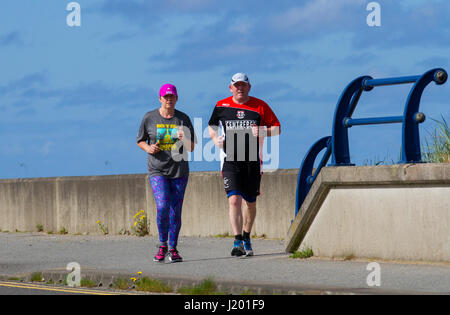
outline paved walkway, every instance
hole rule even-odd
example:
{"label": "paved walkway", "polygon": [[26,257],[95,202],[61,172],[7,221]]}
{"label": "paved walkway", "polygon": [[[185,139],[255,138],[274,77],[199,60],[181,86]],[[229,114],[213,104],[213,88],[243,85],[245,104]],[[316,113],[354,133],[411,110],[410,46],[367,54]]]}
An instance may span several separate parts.
{"label": "paved walkway", "polygon": [[367,279],[372,270],[367,270],[368,261],[335,261],[312,258],[303,260],[290,258],[284,254],[284,241],[254,239],[253,244],[255,256],[247,258],[230,257],[232,238],[179,238],[179,251],[184,259],[184,263],[156,263],[152,261],[158,242],[155,237],[111,236],[96,236],[50,235],[38,233],[0,233],[0,279],[6,280],[9,276],[27,276],[34,272],[45,272],[46,276],[58,274],[67,275],[66,267],[69,262],[80,263],[82,276],[97,277],[106,285],[115,278],[135,276],[139,270],[145,275],[166,281],[176,286],[211,278],[225,290],[234,293],[242,292],[247,288],[257,293],[271,293],[276,292],[284,294],[293,293],[392,293],[396,294],[415,293],[437,293],[450,294],[450,265],[410,264],[390,263],[380,262],[380,276],[381,282],[379,287],[368,287]]}

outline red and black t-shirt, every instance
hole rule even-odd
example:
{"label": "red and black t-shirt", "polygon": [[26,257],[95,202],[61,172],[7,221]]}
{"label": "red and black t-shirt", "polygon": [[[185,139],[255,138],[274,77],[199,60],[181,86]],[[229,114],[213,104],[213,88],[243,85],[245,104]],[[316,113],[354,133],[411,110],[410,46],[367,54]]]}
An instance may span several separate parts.
{"label": "red and black t-shirt", "polygon": [[225,161],[256,161],[260,162],[260,142],[263,138],[261,137],[259,142],[252,134],[252,126],[263,126],[267,127],[280,126],[280,122],[267,103],[259,99],[252,97],[244,104],[236,104],[233,100],[232,96],[218,102],[207,125],[212,126],[216,126],[220,128],[223,135],[225,135],[224,149]]}

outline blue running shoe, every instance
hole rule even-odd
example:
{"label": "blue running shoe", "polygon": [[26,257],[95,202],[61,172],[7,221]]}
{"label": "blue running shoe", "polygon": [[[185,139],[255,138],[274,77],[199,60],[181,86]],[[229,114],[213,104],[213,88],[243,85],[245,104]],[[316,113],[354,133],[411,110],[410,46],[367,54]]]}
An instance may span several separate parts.
{"label": "blue running shoe", "polygon": [[235,239],[233,248],[231,252],[231,256],[236,256],[238,257],[246,254],[244,247],[243,242],[242,240],[236,240]]}
{"label": "blue running shoe", "polygon": [[253,250],[251,244],[250,238],[246,239],[244,239],[243,243],[246,256],[253,256]]}

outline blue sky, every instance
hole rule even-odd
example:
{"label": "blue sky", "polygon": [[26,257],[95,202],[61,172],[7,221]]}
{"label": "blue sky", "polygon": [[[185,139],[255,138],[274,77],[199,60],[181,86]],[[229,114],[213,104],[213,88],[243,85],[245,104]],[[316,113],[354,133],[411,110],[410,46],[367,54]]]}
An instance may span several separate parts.
{"label": "blue sky", "polygon": [[[340,93],[351,80],[362,75],[370,75],[375,78],[421,74],[438,66],[450,71],[450,1],[429,0],[377,1],[381,7],[381,27],[369,27],[366,22],[368,0],[286,0],[267,2],[252,0],[229,2],[218,0],[78,0],[81,7],[81,27],[69,27],[66,23],[68,0],[2,0],[0,14],[0,178],[100,175],[146,173],[146,154],[136,146],[135,139],[142,117],[146,112],[159,106],[157,91],[162,84],[169,82],[177,86],[180,96],[177,108],[194,118],[202,119],[203,132],[216,101],[230,95],[227,87],[234,72],[247,72],[252,83],[252,95],[269,103],[281,121],[283,133],[279,139],[279,168],[298,168],[307,150],[317,139],[331,134],[333,115]],[[399,160],[401,125],[391,125],[354,127],[349,130],[351,160],[357,164],[384,159]],[[381,87],[364,94],[353,117],[401,116],[410,86]],[[420,128],[423,137],[433,130],[435,124],[431,118],[439,119],[442,115],[450,121],[450,83],[440,86],[431,83],[422,97],[421,109],[427,116],[427,120]],[[219,162],[191,161],[191,171],[219,170]],[[203,150],[209,139],[199,134],[202,143],[196,150]]]}

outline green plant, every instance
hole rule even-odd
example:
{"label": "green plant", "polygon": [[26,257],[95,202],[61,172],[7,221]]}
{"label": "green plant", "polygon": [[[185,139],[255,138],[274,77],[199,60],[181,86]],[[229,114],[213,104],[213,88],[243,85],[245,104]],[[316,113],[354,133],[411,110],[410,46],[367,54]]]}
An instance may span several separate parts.
{"label": "green plant", "polygon": [[83,277],[80,281],[80,285],[81,287],[85,287],[89,288],[96,287],[97,285],[94,281],[84,278]]}
{"label": "green plant", "polygon": [[305,247],[303,250],[299,251],[292,252],[294,253],[288,257],[291,258],[297,258],[304,259],[309,258],[313,256],[315,256],[314,255],[313,251],[311,247]]}
{"label": "green plant", "polygon": [[42,273],[40,272],[34,272],[36,273],[32,273],[31,278],[31,282],[42,282],[44,280],[43,277]]}
{"label": "green plant", "polygon": [[401,150],[400,148],[396,158],[392,157],[389,151],[387,151],[384,157],[381,157],[377,155],[375,155],[373,159],[369,158],[364,159],[362,162],[362,166],[371,166],[390,165],[398,163],[396,162],[400,160],[401,160]]}
{"label": "green plant", "polygon": [[134,217],[134,223],[132,227],[131,228],[136,236],[144,236],[149,235],[149,226],[148,219],[146,215],[144,210],[141,210],[135,214]]}
{"label": "green plant", "polygon": [[216,238],[226,238],[235,237],[231,235],[230,236],[229,232],[225,232],[227,233],[219,234],[215,235]]}
{"label": "green plant", "polygon": [[251,289],[248,289],[244,290],[244,291],[239,294],[241,295],[258,295]]}
{"label": "green plant", "polygon": [[437,124],[433,132],[429,132],[430,140],[427,138],[424,139],[425,143],[422,150],[422,159],[427,162],[432,163],[450,163],[450,127],[444,117],[441,114],[442,121],[440,121],[433,119]]}
{"label": "green plant", "polygon": [[385,159],[381,159],[376,156],[375,157],[374,159],[367,159],[363,160],[362,165],[365,166],[371,166],[388,165],[389,163],[393,164],[392,161],[388,161],[385,157]]}
{"label": "green plant", "polygon": [[43,232],[44,230],[43,225],[38,223],[37,225],[36,223],[36,228],[38,232]]}
{"label": "green plant", "polygon": [[102,224],[100,220],[97,220],[96,222],[100,230],[103,235],[107,235],[109,233],[108,228],[108,227]]}
{"label": "green plant", "polygon": [[8,281],[22,281],[23,283],[23,280],[21,278],[17,277],[8,277]]}
{"label": "green plant", "polygon": [[57,233],[63,235],[68,234],[68,232],[66,228],[64,227],[62,227],[60,231]]}
{"label": "green plant", "polygon": [[172,290],[170,286],[164,285],[161,281],[153,279],[151,279],[148,277],[144,277],[140,279],[137,279],[134,283],[137,291],[153,292],[164,293],[168,293],[172,292]]}
{"label": "green plant", "polygon": [[127,280],[123,278],[118,278],[120,279],[115,279],[112,285],[113,288],[115,289],[124,290],[128,290],[130,286],[128,281]]}
{"label": "green plant", "polygon": [[177,293],[188,295],[223,295],[224,293],[216,291],[217,286],[216,285],[212,278],[208,278],[201,282],[201,283],[191,287],[180,287],[177,291]]}
{"label": "green plant", "polygon": [[127,229],[123,228],[119,231],[119,235],[129,235],[131,234]]}

